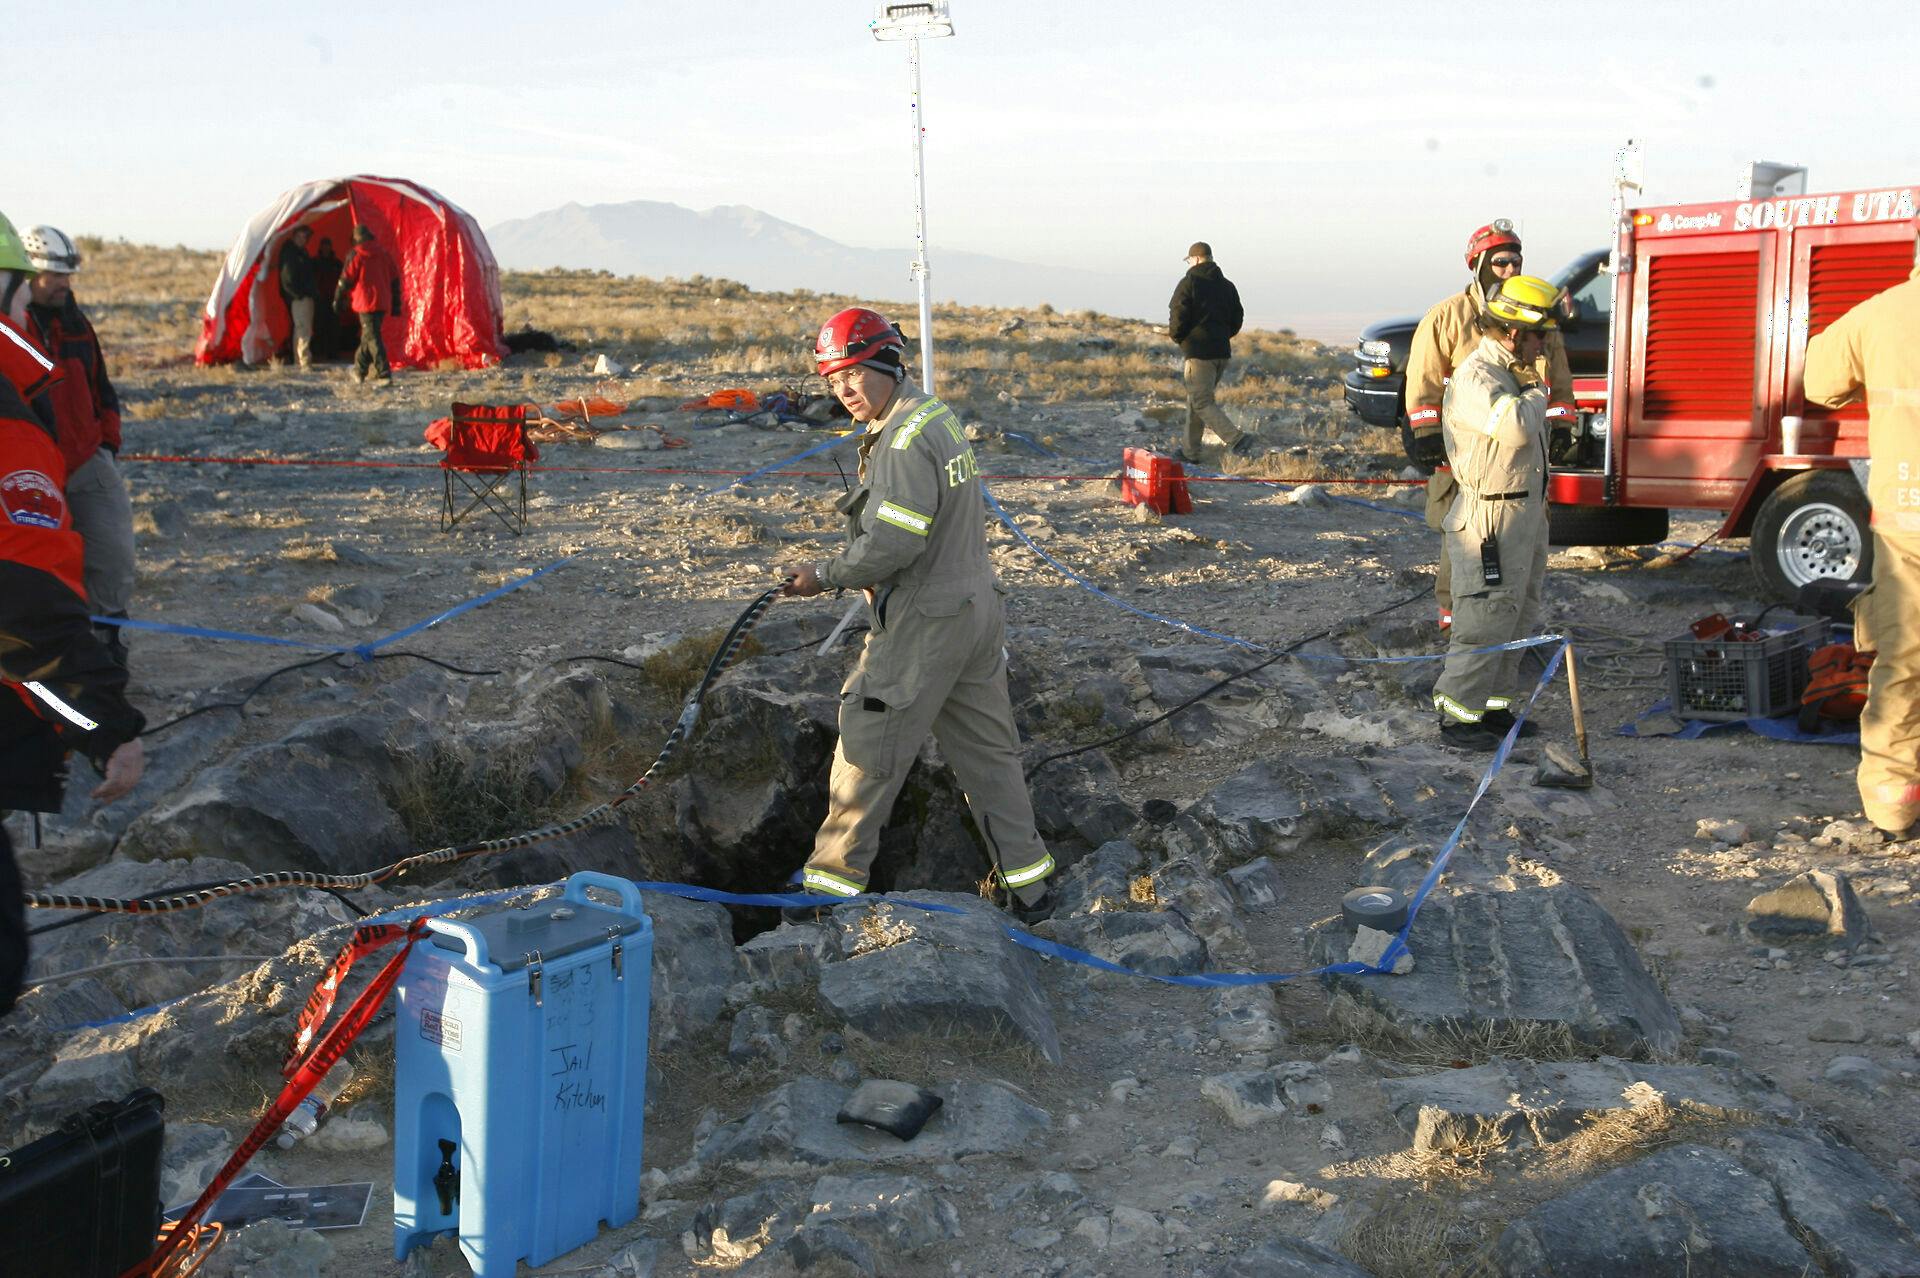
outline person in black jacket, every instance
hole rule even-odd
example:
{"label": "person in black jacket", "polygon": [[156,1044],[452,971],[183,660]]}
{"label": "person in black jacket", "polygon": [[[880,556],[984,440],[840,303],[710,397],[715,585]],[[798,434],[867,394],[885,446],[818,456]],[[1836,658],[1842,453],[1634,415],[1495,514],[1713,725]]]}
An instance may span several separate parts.
{"label": "person in black jacket", "polygon": [[1213,260],[1209,243],[1197,242],[1190,247],[1186,260],[1189,270],[1176,287],[1170,302],[1169,333],[1185,354],[1184,372],[1189,405],[1184,448],[1177,454],[1182,461],[1198,461],[1205,430],[1210,426],[1234,455],[1245,456],[1252,452],[1253,439],[1239,430],[1215,401],[1215,389],[1231,358],[1231,338],[1240,332],[1245,317],[1237,290]]}
{"label": "person in black jacket", "polygon": [[279,290],[289,310],[293,331],[293,342],[299,367],[303,370],[312,368],[317,286],[315,262],[305,248],[312,232],[308,226],[298,226],[291,233],[279,256]]}

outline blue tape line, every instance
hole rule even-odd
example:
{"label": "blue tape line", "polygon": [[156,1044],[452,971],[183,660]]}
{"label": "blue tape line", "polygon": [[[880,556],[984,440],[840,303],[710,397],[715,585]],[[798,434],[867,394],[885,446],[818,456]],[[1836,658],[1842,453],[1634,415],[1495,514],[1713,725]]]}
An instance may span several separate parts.
{"label": "blue tape line", "polygon": [[350,650],[361,657],[368,657],[378,649],[430,628],[444,621],[498,599],[579,558],[587,552],[580,552],[552,563],[487,593],[459,604],[433,617],[416,623],[379,639],[355,647]]}
{"label": "blue tape line", "polygon": [[708,490],[702,497],[707,497],[745,485],[769,473],[779,470],[827,450],[861,437],[860,432],[853,432],[818,444],[796,455],[770,464],[741,477]]}
{"label": "blue tape line", "polygon": [[139,620],[123,617],[94,616],[89,619],[95,623],[151,632],[178,634],[184,636],[297,648],[305,650],[339,653],[352,653],[358,651],[355,647],[329,644],[306,640],[257,635],[249,633]]}

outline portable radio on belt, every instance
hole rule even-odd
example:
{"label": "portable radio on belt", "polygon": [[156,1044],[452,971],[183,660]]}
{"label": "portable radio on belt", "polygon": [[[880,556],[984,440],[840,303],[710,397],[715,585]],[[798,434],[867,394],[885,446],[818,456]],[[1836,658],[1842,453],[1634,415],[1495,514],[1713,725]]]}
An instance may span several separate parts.
{"label": "portable radio on belt", "polygon": [[1502,578],[1497,537],[1490,535],[1482,541],[1481,555],[1483,579],[1486,586],[1499,586],[1502,582]]}

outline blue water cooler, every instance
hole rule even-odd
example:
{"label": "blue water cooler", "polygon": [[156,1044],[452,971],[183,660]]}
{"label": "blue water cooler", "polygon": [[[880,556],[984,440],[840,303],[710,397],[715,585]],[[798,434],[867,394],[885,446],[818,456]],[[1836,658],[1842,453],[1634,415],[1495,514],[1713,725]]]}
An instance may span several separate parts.
{"label": "blue water cooler", "polygon": [[[561,897],[463,922],[436,919],[409,956],[397,989],[394,1212],[396,1258],[404,1259],[413,1244],[453,1230],[477,1278],[512,1278],[518,1259],[537,1266],[595,1238],[600,1222],[617,1227],[637,1215],[642,1158],[652,931],[634,884],[605,874],[574,873]],[[589,888],[618,906],[591,900]]]}

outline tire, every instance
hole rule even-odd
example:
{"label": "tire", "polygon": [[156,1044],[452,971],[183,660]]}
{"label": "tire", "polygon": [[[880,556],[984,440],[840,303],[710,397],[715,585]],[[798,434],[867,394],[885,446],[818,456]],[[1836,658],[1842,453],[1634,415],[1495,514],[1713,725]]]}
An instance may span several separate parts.
{"label": "tire", "polygon": [[1751,535],[1751,564],[1764,594],[1770,599],[1793,602],[1803,584],[1822,578],[1864,583],[1872,577],[1872,549],[1869,502],[1849,470],[1823,469],[1804,472],[1785,481],[1764,500],[1756,516]]}
{"label": "tire", "polygon": [[1555,546],[1633,546],[1657,544],[1667,538],[1670,526],[1669,511],[1664,508],[1616,507],[1570,505],[1555,503],[1549,507],[1549,544]]}

